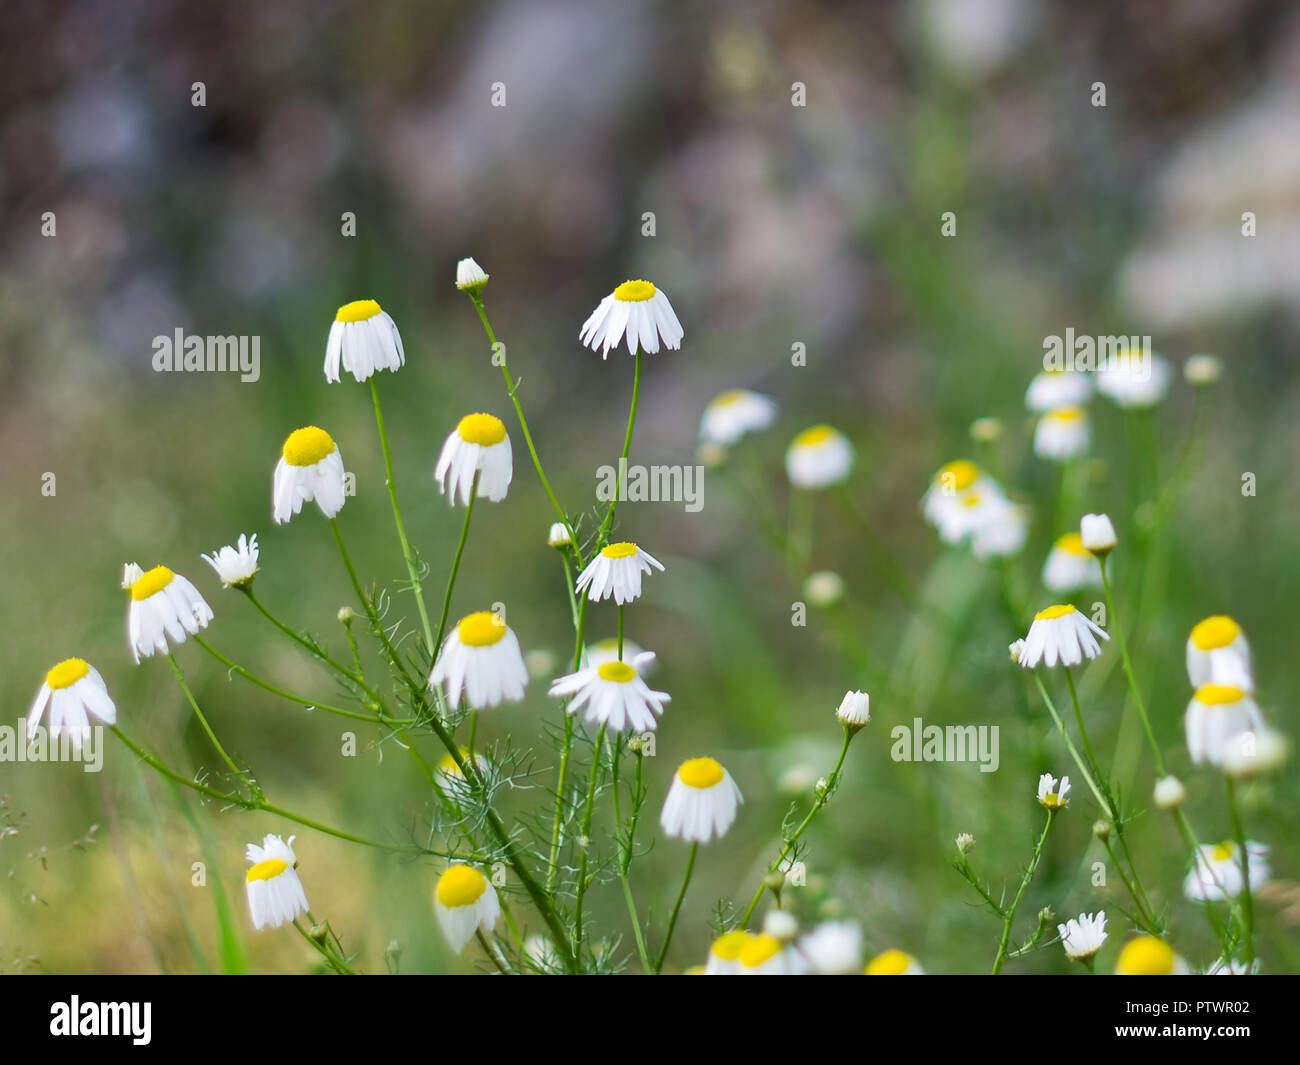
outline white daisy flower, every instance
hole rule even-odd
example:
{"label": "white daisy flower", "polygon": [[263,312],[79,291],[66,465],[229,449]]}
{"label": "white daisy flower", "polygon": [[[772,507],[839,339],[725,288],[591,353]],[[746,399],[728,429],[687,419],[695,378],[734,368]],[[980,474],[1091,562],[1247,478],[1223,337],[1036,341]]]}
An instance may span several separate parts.
{"label": "white daisy flower", "polygon": [[404,364],[404,352],[400,334],[392,318],[372,298],[350,302],[340,307],[328,336],[324,370],[327,382],[338,382],[340,378],[340,364],[343,371],[352,373],[357,382],[364,382],[380,369],[395,371]]}
{"label": "white daisy flower", "polygon": [[1020,652],[1018,662],[1022,667],[1032,669],[1037,667],[1040,661],[1050,668],[1059,662],[1065,666],[1079,665],[1084,659],[1093,659],[1101,653],[1096,637],[1108,639],[1108,633],[1070,604],[1057,604],[1039,611],[1035,616]]}
{"label": "white daisy flower", "polygon": [[925,975],[924,971],[917,959],[903,951],[898,949],[890,949],[876,956],[865,966],[864,975]]}
{"label": "white daisy flower", "polygon": [[870,699],[868,693],[861,691],[847,691],[836,713],[837,720],[844,726],[855,729],[859,729],[870,722]]}
{"label": "white daisy flower", "polygon": [[980,469],[975,463],[962,459],[947,463],[937,472],[921,501],[924,518],[937,529],[943,543],[956,544],[964,541],[989,513],[987,508],[991,504],[1005,499],[1003,492],[995,480]]}
{"label": "white daisy flower", "polygon": [[246,860],[252,864],[246,872],[246,895],[254,928],[259,931],[268,928],[277,928],[308,912],[309,905],[296,870],[297,860],[291,845],[296,836],[290,836],[287,842],[277,835],[268,833],[261,844],[249,843],[246,849]]}
{"label": "white daisy flower", "polygon": [[[1238,896],[1245,888],[1241,859],[1241,850],[1234,841],[1225,841],[1218,844],[1198,846],[1195,866],[1185,879],[1183,886],[1184,895],[1191,901],[1217,901]],[[1270,848],[1266,845],[1248,840],[1246,844],[1247,866],[1252,892],[1269,880],[1271,873],[1269,861]]]}
{"label": "white daisy flower", "polygon": [[1082,453],[1088,448],[1091,437],[1088,417],[1084,408],[1079,406],[1067,406],[1048,411],[1039,418],[1033,438],[1033,451],[1041,458],[1051,461],[1065,461]]}
{"label": "white daisy flower", "polygon": [[610,661],[597,666],[589,666],[554,680],[548,692],[553,697],[572,697],[567,708],[568,713],[576,713],[584,707],[587,723],[606,726],[617,733],[625,729],[638,733],[655,729],[664,706],[671,698],[668,693],[650,689],[641,678],[640,671],[654,661],[653,652],[643,652],[630,661]]}
{"label": "white daisy flower", "polygon": [[1092,384],[1087,374],[1065,370],[1046,370],[1035,375],[1028,388],[1025,397],[1025,405],[1032,412],[1041,414],[1057,408],[1080,406],[1086,403],[1092,396]]}
{"label": "white daisy flower", "polygon": [[214,551],[212,555],[201,554],[201,558],[209,564],[217,574],[225,588],[240,587],[251,583],[258,570],[259,551],[256,533],[250,538],[241,533],[236,546],[224,546]]}
{"label": "white daisy flower", "polygon": [[468,708],[479,710],[494,707],[505,701],[517,702],[523,699],[528,677],[519,642],[513,630],[492,611],[480,611],[462,618],[445,640],[429,676],[429,687],[444,685],[448,705],[453,708],[459,704],[463,691]]}
{"label": "white daisy flower", "polygon": [[679,350],[684,332],[665,293],[647,280],[628,280],[618,286],[609,296],[605,297],[580,329],[580,342],[594,350],[601,349],[602,358],[607,358],[609,351],[617,347],[626,333],[628,353],[635,355],[640,351],[653,355],[660,351],[660,338],[668,350]]}
{"label": "white daisy flower", "polygon": [[474,259],[470,257],[459,260],[457,264],[455,285],[460,291],[479,292],[489,279],[490,275],[485,272]]}
{"label": "white daisy flower", "polygon": [[1106,918],[1104,911],[1099,911],[1094,915],[1083,913],[1077,918],[1071,918],[1064,924],[1058,924],[1058,931],[1064,951],[1069,959],[1082,962],[1091,959],[1099,951],[1106,941],[1107,935],[1105,928]]}
{"label": "white daisy flower", "polygon": [[967,509],[967,520],[971,521],[970,542],[972,553],[979,559],[1010,557],[1019,553],[1024,547],[1028,534],[1029,516],[1026,508],[997,495],[985,498],[972,494],[964,502]]}
{"label": "white daisy flower", "polygon": [[743,929],[738,929],[726,933],[714,940],[709,951],[705,969],[706,975],[738,975],[741,971],[740,954],[747,944],[755,938],[753,933]]}
{"label": "white daisy flower", "polygon": [[[644,653],[644,648],[630,639],[624,639],[622,657],[620,658],[618,637],[609,637],[592,643],[584,649],[582,665],[592,667],[598,667],[607,663],[623,660],[634,660]],[[655,660],[653,655],[650,660],[644,663],[641,672],[647,674],[652,671]]]}
{"label": "white daisy flower", "polygon": [[168,639],[173,644],[184,643],[188,634],[196,634],[213,620],[213,612],[194,585],[184,577],[161,565],[141,574],[131,585],[128,613],[128,642],[136,662],[155,653],[167,654],[169,650]]}
{"label": "white daisy flower", "polygon": [[1111,519],[1105,514],[1085,514],[1080,521],[1080,534],[1082,546],[1095,555],[1102,556],[1112,550],[1117,544],[1117,536]]}
{"label": "white daisy flower", "polygon": [[1042,571],[1042,582],[1047,589],[1053,592],[1070,592],[1085,587],[1100,587],[1102,583],[1100,561],[1084,546],[1081,533],[1069,532],[1057,539],[1050,551]]}
{"label": "white daisy flower", "polygon": [[808,963],[797,950],[785,944],[778,938],[766,932],[752,937],[743,945],[738,955],[739,975],[806,975],[809,969]]}
{"label": "white daisy flower", "polygon": [[1068,776],[1063,776],[1058,784],[1056,779],[1050,773],[1043,773],[1039,780],[1037,791],[1037,801],[1047,809],[1056,811],[1068,806],[1071,787]]}
{"label": "white daisy flower", "polygon": [[74,750],[80,751],[83,743],[89,740],[91,733],[90,717],[112,726],[116,720],[116,708],[98,671],[81,658],[70,658],[60,662],[50,669],[27,714],[27,728],[29,733],[39,724],[47,706],[50,710],[48,728],[50,739],[55,741],[66,732]]}
{"label": "white daisy flower", "polygon": [[333,519],[345,503],[345,472],[341,455],[332,437],[325,431],[312,425],[291,432],[282,449],[282,455],[274,471],[273,488],[274,521],[283,524],[299,513],[304,503],[315,501],[324,516]]}
{"label": "white daisy flower", "polygon": [[699,430],[702,444],[731,447],[748,433],[767,429],[777,417],[777,405],[770,397],[745,389],[733,389],[716,396],[705,408]]}
{"label": "white daisy flower", "polygon": [[660,824],[665,834],[691,842],[706,843],[715,835],[721,839],[735,819],[738,805],[744,800],[730,775],[720,763],[707,756],[684,761],[677,771],[661,812]]}
{"label": "white daisy flower", "polygon": [[817,425],[800,432],[790,444],[786,454],[786,468],[789,479],[795,487],[810,490],[819,490],[842,482],[849,476],[854,460],[854,448],[843,434],[828,425]]}
{"label": "white daisy flower", "polygon": [[612,597],[619,606],[633,601],[641,596],[642,573],[651,573],[652,567],[662,572],[665,568],[659,561],[632,542],[619,542],[605,545],[581,573],[576,583],[576,593],[582,595],[585,591],[590,601],[600,601]]}
{"label": "white daisy flower", "polygon": [[1222,363],[1216,356],[1208,354],[1198,354],[1189,357],[1184,364],[1184,375],[1188,383],[1196,387],[1208,386],[1217,383],[1222,373]]}
{"label": "white daisy flower", "polygon": [[1125,409],[1140,409],[1152,407],[1159,403],[1167,393],[1172,377],[1172,371],[1168,362],[1158,353],[1127,349],[1102,361],[1095,374],[1097,390]]}
{"label": "white daisy flower", "polygon": [[1239,778],[1247,778],[1279,769],[1288,759],[1290,751],[1290,741],[1280,732],[1270,726],[1266,725],[1256,732],[1247,734],[1238,742],[1230,745],[1220,767],[1226,774]]}
{"label": "white daisy flower", "polygon": [[477,497],[497,502],[505,498],[513,475],[511,443],[503,422],[491,414],[477,413],[462,417],[455,430],[446,438],[433,475],[440,492],[447,495],[450,503],[454,506],[458,494],[462,505],[468,504],[475,474],[479,475]]}
{"label": "white daisy flower", "polygon": [[800,939],[797,947],[815,973],[822,975],[842,975],[857,974],[862,966],[862,938],[860,929],[851,921],[828,921],[821,924]]}
{"label": "white daisy flower", "polygon": [[1222,769],[1235,757],[1240,757],[1242,751],[1251,750],[1257,743],[1256,736],[1267,727],[1257,703],[1247,692],[1237,686],[1209,684],[1198,687],[1189,704],[1184,719],[1184,730],[1190,758],[1196,764],[1206,763]]}
{"label": "white daisy flower", "polygon": [[1254,686],[1250,647],[1239,624],[1231,617],[1220,615],[1205,618],[1192,629],[1186,645],[1186,663],[1189,679],[1193,687],[1210,684],[1229,685],[1253,692]]}
{"label": "white daisy flower", "polygon": [[495,889],[481,871],[466,864],[453,864],[440,876],[434,895],[434,909],[441,930],[455,953],[460,953],[477,932],[490,933],[501,914],[500,902]]}
{"label": "white daisy flower", "polygon": [[1190,974],[1190,968],[1184,959],[1177,955],[1171,946],[1162,940],[1149,935],[1136,937],[1125,944],[1118,958],[1115,971],[1116,975],[1144,976],[1183,975]]}

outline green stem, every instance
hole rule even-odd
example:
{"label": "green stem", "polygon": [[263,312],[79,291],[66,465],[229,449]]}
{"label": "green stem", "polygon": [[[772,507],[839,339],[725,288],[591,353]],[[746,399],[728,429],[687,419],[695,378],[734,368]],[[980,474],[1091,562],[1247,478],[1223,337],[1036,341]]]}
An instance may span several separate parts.
{"label": "green stem", "polygon": [[1243,916],[1246,953],[1245,962],[1247,966],[1253,964],[1256,955],[1255,942],[1254,904],[1250,878],[1249,857],[1246,839],[1236,797],[1235,785],[1231,776],[1225,776],[1227,802],[1231,824],[1241,863],[1242,879],[1241,906]]}
{"label": "green stem", "polygon": [[[217,753],[226,764],[246,786],[255,798],[264,799],[264,793],[245,771],[240,769],[226,751],[217,738],[210,724],[198,704],[186,681],[182,672],[172,653],[168,651],[166,656],[177,681],[182,689],[190,706]],[[198,643],[203,644],[202,638],[196,634],[194,638]]]}
{"label": "green stem", "polygon": [[436,640],[434,644],[435,654],[441,649],[447,626],[453,591],[468,535],[481,474],[475,471],[472,482],[469,501],[466,507],[460,536],[453,559],[446,586]]}
{"label": "green stem", "polygon": [[578,879],[576,888],[574,945],[575,951],[580,953],[583,938],[584,920],[583,908],[587,885],[588,856],[591,845],[590,835],[596,794],[602,761],[602,756],[606,727],[601,724],[593,748],[593,759],[588,780],[586,798],[580,830],[580,852]]}
{"label": "green stem", "polygon": [[1106,567],[1107,558],[1104,554],[1099,560],[1104,592],[1111,623],[1120,652],[1124,670],[1132,696],[1154,757],[1155,766],[1160,777],[1164,777],[1166,773],[1158,745],[1133,670],[1123,629],[1115,607]]}
{"label": "green stem", "polygon": [[251,585],[242,585],[238,588],[263,616],[281,631],[304,648],[311,654],[345,677],[362,687],[372,698],[378,701],[378,695],[369,687],[361,673],[359,663],[356,669],[350,669],[335,660],[323,649],[276,617],[268,609],[256,596]]}
{"label": "green stem", "polygon": [[502,975],[512,975],[501,955],[486,938],[480,928],[474,933],[477,940],[494,965]]}
{"label": "green stem", "polygon": [[398,670],[407,686],[414,692],[419,692],[424,689],[413,679],[404,662],[391,641],[373,604],[364,592],[342,537],[340,528],[336,519],[330,519],[332,531],[355,594],[360,602],[391,664]]}
{"label": "green stem", "polygon": [[1036,845],[1031,862],[1023,875],[1016,895],[1007,911],[996,957],[990,975],[998,975],[1005,961],[1015,915],[1040,861],[1048,835],[1052,826],[1055,814],[1050,808],[1047,812],[1047,819],[1042,833]]}
{"label": "green stem", "polygon": [[430,661],[436,654],[436,647],[433,641],[429,615],[424,600],[418,566],[405,531],[396,491],[391,453],[385,428],[377,384],[377,376],[371,375],[370,384],[377,425],[385,463],[386,481],[393,511],[395,524],[421,619]]}
{"label": "green stem", "polygon": [[349,967],[343,959],[337,955],[324,944],[314,939],[307,930],[303,929],[297,918],[291,923],[299,933],[314,949],[318,951],[334,971],[340,975],[358,975],[355,971]]}
{"label": "green stem", "polygon": [[662,946],[654,968],[656,974],[661,972],[667,955],[676,924],[678,916],[690,883],[700,843],[694,842],[691,847],[682,884],[673,906]]}
{"label": "green stem", "polygon": [[1040,694],[1052,717],[1069,753],[1075,762],[1094,797],[1109,820],[1116,821],[1116,815],[1109,802],[1103,797],[1096,784],[1090,771],[1070,738],[1062,720],[1036,669],[1031,672]]}

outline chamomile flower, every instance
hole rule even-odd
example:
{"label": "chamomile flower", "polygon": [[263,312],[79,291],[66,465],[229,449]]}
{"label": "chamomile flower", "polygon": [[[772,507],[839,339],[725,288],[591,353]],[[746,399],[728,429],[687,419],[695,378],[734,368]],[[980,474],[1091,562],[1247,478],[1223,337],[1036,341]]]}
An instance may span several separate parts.
{"label": "chamomile flower", "polygon": [[924,971],[917,959],[903,951],[898,949],[891,949],[878,954],[866,964],[864,975],[925,975]]}
{"label": "chamomile flower", "polygon": [[1043,773],[1039,779],[1037,791],[1037,801],[1048,810],[1058,811],[1068,805],[1071,787],[1068,776],[1063,776],[1059,782],[1049,773]]}
{"label": "chamomile flower", "polygon": [[357,382],[363,382],[382,369],[395,371],[404,364],[404,352],[400,334],[392,318],[371,298],[348,303],[339,308],[329,333],[324,365],[327,382],[339,382],[341,370],[352,373]]}
{"label": "chamomile flower", "polygon": [[551,524],[548,532],[547,545],[561,551],[573,545],[571,532],[568,525],[564,522],[556,522]]}
{"label": "chamomile flower", "polygon": [[626,729],[639,733],[654,729],[666,703],[670,701],[669,693],[651,690],[641,678],[640,671],[654,660],[653,652],[644,652],[630,661],[610,661],[597,666],[590,666],[554,680],[548,693],[554,697],[571,696],[567,709],[569,713],[577,713],[585,707],[585,717],[588,723],[605,726],[617,733]]}
{"label": "chamomile flower", "polygon": [[460,291],[478,292],[487,284],[490,275],[486,273],[472,257],[459,260],[456,269],[456,286]]}
{"label": "chamomile flower", "polygon": [[1153,936],[1146,935],[1134,938],[1124,945],[1118,958],[1115,971],[1116,975],[1144,976],[1183,975],[1190,974],[1190,969],[1185,960],[1178,956],[1168,943]]}
{"label": "chamomile flower", "polygon": [[1058,931],[1064,951],[1070,960],[1084,962],[1094,957],[1104,944],[1107,938],[1105,927],[1106,917],[1104,911],[1099,911],[1094,915],[1085,913],[1070,919],[1064,924],[1058,924]]}
{"label": "chamomile flower", "polygon": [[466,703],[471,709],[480,710],[494,707],[505,701],[517,702],[523,699],[528,676],[518,639],[512,629],[493,612],[483,611],[467,615],[459,621],[445,640],[429,676],[429,687],[444,685],[448,706],[457,707],[464,693]]}
{"label": "chamomile flower", "polygon": [[970,544],[972,552],[977,558],[1001,558],[1016,555],[1023,549],[1028,535],[1029,516],[1026,507],[1011,502],[1000,495],[994,495],[985,499],[978,496],[968,497],[967,506],[975,509],[966,516],[970,524]]}
{"label": "chamomile flower", "polygon": [[1042,571],[1042,582],[1047,589],[1054,592],[1069,592],[1088,586],[1100,586],[1103,580],[1099,560],[1085,547],[1080,533],[1070,532],[1057,539],[1050,551]]}
{"label": "chamomile flower", "polygon": [[201,558],[208,563],[220,578],[224,588],[241,587],[251,584],[258,570],[258,560],[259,552],[256,533],[251,538],[241,533],[236,546],[224,546],[214,551],[212,555],[202,554]]}
{"label": "chamomile flower", "polygon": [[846,975],[859,972],[862,965],[862,933],[855,923],[844,921],[828,921],[819,925],[799,940],[798,949],[815,973],[822,975]]}
{"label": "chamomile flower", "polygon": [[1186,645],[1186,663],[1189,680],[1194,687],[1208,684],[1229,685],[1253,692],[1254,685],[1249,644],[1239,624],[1230,616],[1218,615],[1205,618],[1192,629]]}
{"label": "chamomile flower", "polygon": [[1087,374],[1065,370],[1044,370],[1032,379],[1025,396],[1025,405],[1032,412],[1041,414],[1057,408],[1084,405],[1092,396],[1092,384]]}
{"label": "chamomile flower", "polygon": [[666,294],[647,280],[628,280],[618,286],[609,296],[605,297],[580,329],[580,341],[594,350],[601,349],[602,358],[607,358],[609,351],[617,347],[625,334],[628,352],[634,355],[641,351],[652,355],[659,353],[661,340],[667,350],[679,350],[684,332]]}
{"label": "chamomile flower", "polygon": [[[454,795],[467,794],[468,784],[460,765],[449,752],[443,755],[434,772],[435,779],[444,792]],[[473,758],[474,769],[480,776],[489,769],[489,763],[483,755],[476,752]],[[470,757],[468,749],[461,747],[459,751],[462,763],[468,761]]]}
{"label": "chamomile flower", "polygon": [[295,836],[290,836],[287,841],[274,834],[267,834],[261,845],[249,843],[246,849],[246,860],[251,864],[245,877],[246,895],[254,929],[276,928],[293,921],[298,915],[307,913],[309,906],[300,880],[296,871],[297,861],[292,845]]}
{"label": "chamomile flower", "polygon": [[1085,451],[1089,445],[1091,436],[1087,413],[1083,407],[1077,405],[1055,408],[1040,416],[1033,438],[1033,449],[1036,455],[1046,460],[1060,462],[1074,457]]}
{"label": "chamomile flower", "polygon": [[273,489],[274,521],[279,524],[287,522],[301,511],[303,504],[314,501],[326,518],[334,518],[345,503],[345,472],[340,452],[332,437],[320,428],[309,426],[293,431],[286,440],[274,472]]}
{"label": "chamomile flower", "polygon": [[642,595],[642,574],[651,572],[652,568],[662,572],[665,568],[658,560],[630,541],[604,545],[580,575],[574,587],[578,595],[586,593],[589,600],[597,602],[612,597],[619,606],[634,601]]}
{"label": "chamomile flower", "polygon": [[738,805],[744,800],[730,775],[720,763],[710,757],[698,757],[683,762],[677,771],[661,812],[660,824],[665,834],[691,842],[706,843],[715,836],[719,838],[725,835],[735,818]]}
{"label": "chamomile flower", "polygon": [[1121,407],[1128,409],[1144,409],[1157,405],[1167,393],[1172,376],[1170,365],[1163,357],[1153,352],[1131,349],[1127,349],[1102,361],[1095,374],[1097,390]]}
{"label": "chamomile flower", "polygon": [[1244,779],[1277,770],[1287,761],[1290,751],[1290,742],[1280,731],[1266,725],[1256,732],[1243,737],[1240,742],[1230,746],[1226,756],[1219,768],[1232,777]]}
{"label": "chamomile flower", "polygon": [[741,972],[740,953],[749,942],[755,938],[753,933],[743,929],[738,929],[726,933],[715,939],[710,948],[705,968],[706,975],[737,975]]}
{"label": "chamomile flower", "polygon": [[966,539],[987,513],[980,508],[986,508],[991,502],[1005,498],[999,485],[973,462],[962,459],[947,463],[937,472],[921,501],[922,511],[926,520],[937,529],[943,542],[949,544],[959,543]]}
{"label": "chamomile flower", "polygon": [[39,725],[47,705],[49,709],[48,731],[52,741],[67,733],[74,750],[79,750],[91,734],[90,717],[110,726],[116,722],[116,707],[99,672],[82,658],[69,658],[60,662],[50,669],[28,712],[27,727],[29,732]]}
{"label": "chamomile flower", "polygon": [[491,414],[475,413],[462,417],[455,430],[446,438],[433,475],[440,492],[447,495],[450,503],[454,506],[458,494],[462,505],[468,505],[475,475],[479,476],[477,496],[496,503],[505,498],[513,475],[511,443],[503,422]]}
{"label": "chamomile flower", "polygon": [[[1184,895],[1191,901],[1218,901],[1227,898],[1234,898],[1244,890],[1245,883],[1241,859],[1241,849],[1234,841],[1225,841],[1218,844],[1198,846],[1195,866],[1185,879],[1183,886]],[[1252,890],[1266,883],[1270,879],[1269,847],[1254,841],[1246,841],[1247,869]]]}
{"label": "chamomile flower", "polygon": [[1196,764],[1206,763],[1221,769],[1257,742],[1255,737],[1267,727],[1259,708],[1254,699],[1241,688],[1229,685],[1207,684],[1198,688],[1189,703],[1184,719],[1184,730],[1190,758]]}
{"label": "chamomile flower", "polygon": [[1084,659],[1093,659],[1101,653],[1096,637],[1109,638],[1104,630],[1070,604],[1057,604],[1039,611],[1035,616],[1020,652],[1018,662],[1023,668],[1034,669],[1041,661],[1050,668],[1059,662],[1065,666],[1079,665]]}
{"label": "chamomile flower", "polygon": [[130,600],[128,611],[128,642],[136,662],[155,653],[168,654],[170,641],[174,645],[185,642],[187,634],[194,635],[207,626],[214,616],[213,611],[190,581],[166,567],[159,565],[139,576],[129,588]]}
{"label": "chamomile flower", "polygon": [[763,430],[771,425],[777,414],[777,405],[770,397],[745,389],[732,389],[717,396],[706,406],[700,424],[701,443],[727,447],[731,447],[748,433]]}
{"label": "chamomile flower", "polygon": [[836,718],[844,726],[855,730],[860,729],[870,722],[870,699],[868,693],[861,691],[847,691],[836,713]]}
{"label": "chamomile flower", "polygon": [[738,957],[740,975],[803,975],[808,973],[808,964],[799,952],[775,936],[765,932],[751,937],[741,948]]}
{"label": "chamomile flower", "polygon": [[819,490],[842,482],[849,476],[854,460],[854,449],[842,433],[828,425],[817,425],[800,432],[790,444],[786,454],[786,471],[793,486],[807,490]]}
{"label": "chamomile flower", "polygon": [[1098,557],[1103,557],[1117,545],[1117,536],[1112,522],[1107,514],[1090,514],[1083,515],[1080,524],[1080,539],[1084,548]]}
{"label": "chamomile flower", "polygon": [[490,933],[501,914],[500,902],[494,887],[480,870],[465,864],[453,864],[440,876],[434,895],[435,914],[442,931],[453,951],[459,954],[477,932]]}

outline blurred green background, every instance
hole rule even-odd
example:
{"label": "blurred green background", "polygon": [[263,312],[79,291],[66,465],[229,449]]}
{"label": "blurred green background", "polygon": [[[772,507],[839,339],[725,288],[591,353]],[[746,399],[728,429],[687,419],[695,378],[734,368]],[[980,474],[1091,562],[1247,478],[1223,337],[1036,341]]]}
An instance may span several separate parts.
{"label": "blurred green background", "polygon": [[[731,769],[747,799],[731,835],[703,850],[671,964],[703,959],[713,899],[747,900],[778,847],[781,817],[833,763],[839,735],[832,714],[846,688],[870,688],[874,721],[851,748],[844,786],[812,831],[799,912],[859,918],[869,950],[903,946],[932,971],[986,971],[999,930],[950,867],[957,832],[975,834],[974,864],[999,888],[1029,858],[1037,774],[1070,768],[1027,679],[1005,661],[1011,630],[986,566],[940,546],[916,504],[941,462],[972,453],[970,421],[996,415],[1007,431],[989,460],[1010,490],[1037,506],[1017,580],[1037,606],[1053,600],[1036,582],[1053,529],[1054,470],[1032,457],[1022,395],[1050,333],[1145,334],[1176,364],[1203,350],[1225,360],[1171,519],[1154,542],[1144,538],[1146,454],[1134,454],[1119,410],[1094,402],[1095,457],[1076,510],[1109,510],[1122,538],[1114,563],[1121,607],[1169,766],[1189,784],[1191,820],[1210,842],[1229,832],[1218,777],[1189,768],[1181,736],[1186,632],[1207,613],[1232,612],[1250,634],[1264,713],[1294,736],[1296,683],[1287,670],[1298,613],[1295,348],[1300,324],[1300,16],[1268,0],[1142,5],[963,0],[860,4],[498,3],[15,3],[0,26],[0,440],[7,626],[0,675],[12,724],[56,660],[83,655],[103,672],[125,728],[184,772],[219,769],[161,660],[133,666],[124,641],[123,562],[164,563],[192,578],[216,610],[211,642],[243,664],[328,700],[332,682],[218,581],[198,555],[255,531],[263,548],[258,593],[275,611],[345,651],[334,612],[351,598],[325,523],[313,508],[284,528],[270,523],[270,475],[287,432],[313,422],[333,433],[358,484],[340,519],[364,579],[403,580],[367,388],[324,382],[320,364],[335,307],[375,297],[401,327],[408,365],[380,380],[407,524],[430,565],[434,613],[460,524],[430,480],[440,444],[462,413],[485,409],[507,420],[517,475],[507,501],[478,509],[452,616],[504,601],[525,649],[572,653],[562,570],[544,540],[551,517],[470,302],[452,287],[456,259],[472,254],[492,276],[485,298],[557,495],[574,511],[593,506],[596,468],[617,458],[632,378],[625,350],[603,362],[576,340],[585,316],[622,279],[645,275],[667,291],[687,332],[682,349],[647,362],[633,462],[693,463],[702,406],[724,387],[755,387],[780,401],[780,423],[706,476],[703,510],[647,502],[620,507],[618,528],[668,565],[628,615],[628,637],[660,654],[654,684],[670,692],[632,886],[661,929],[687,848],[654,836],[658,808],[678,759],[711,752]],[[105,771],[0,763],[0,971],[303,971],[316,961],[292,931],[253,933],[242,897],[243,844],[291,825],[178,797],[109,737]],[[177,656],[225,743],[254,766],[272,801],[364,835],[406,843],[428,831],[428,796],[409,760],[373,750],[341,759],[342,720],[305,712],[242,683],[188,642]],[[398,858],[301,831],[296,845],[307,896],[371,973],[395,940],[403,971],[469,970],[443,946],[428,904],[439,864]],[[848,494],[818,499],[812,565],[844,576],[846,601],[791,626],[798,588],[754,519],[785,521],[784,445],[813,420],[838,425],[858,448]],[[1294,775],[1286,773],[1247,789],[1247,834],[1273,846],[1276,883],[1258,907],[1265,972],[1300,969]],[[1093,810],[1079,782],[1015,932],[1027,936],[1038,908],[1111,913],[1108,967],[1126,928],[1114,890],[1091,887]],[[1133,825],[1137,866],[1171,916],[1173,942],[1195,964],[1213,957],[1203,916],[1179,894],[1185,859],[1167,818],[1153,810]],[[889,728],[913,720],[1001,725],[1001,769],[891,762]],[[153,336],[186,333],[261,336],[261,379],[151,371]],[[482,737],[532,751],[539,772],[555,762],[538,724],[559,719],[539,676],[524,703],[484,716]],[[1111,647],[1084,682],[1097,746],[1115,750],[1125,687]],[[1192,390],[1179,378],[1155,418],[1161,478],[1174,468],[1191,426]],[[958,624],[930,624],[883,579],[887,556]],[[1119,771],[1137,805],[1148,805],[1153,770],[1128,731]],[[598,930],[632,941],[617,884],[594,892]],[[1009,971],[1066,971],[1056,946],[1010,964]],[[219,942],[220,882],[238,934]],[[592,637],[612,635],[614,611],[592,609]],[[939,236],[944,211],[957,213],[957,236]],[[1241,236],[1243,211],[1256,212],[1258,235]],[[191,885],[193,862],[207,863],[207,887]]]}

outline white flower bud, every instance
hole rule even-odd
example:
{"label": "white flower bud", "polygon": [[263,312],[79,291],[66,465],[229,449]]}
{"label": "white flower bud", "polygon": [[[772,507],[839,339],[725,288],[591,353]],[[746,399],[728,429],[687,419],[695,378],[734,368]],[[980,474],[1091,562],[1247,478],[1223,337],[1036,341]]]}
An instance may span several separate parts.
{"label": "white flower bud", "polygon": [[563,522],[555,522],[550,527],[547,540],[548,546],[558,549],[563,549],[573,543],[568,526]]}
{"label": "white flower bud", "polygon": [[1094,555],[1103,556],[1116,547],[1117,537],[1111,520],[1106,514],[1085,514],[1081,520],[1080,531],[1083,547]]}
{"label": "white flower bud", "polygon": [[836,717],[844,726],[855,730],[864,727],[870,720],[870,714],[869,710],[870,702],[869,695],[862,691],[849,691],[845,695],[836,713]]}
{"label": "white flower bud", "polygon": [[1178,778],[1171,775],[1162,778],[1157,781],[1154,790],[1154,801],[1160,809],[1169,810],[1180,807],[1186,798],[1185,787]]}
{"label": "white flower bud", "polygon": [[837,573],[827,570],[811,573],[804,582],[803,589],[805,596],[813,605],[823,609],[831,607],[844,596],[844,582]]}
{"label": "white flower bud", "polygon": [[467,258],[459,261],[456,270],[456,287],[463,291],[478,292],[487,283],[489,276],[477,263],[473,258]]}
{"label": "white flower bud", "polygon": [[1220,378],[1222,370],[1222,365],[1219,359],[1215,356],[1207,354],[1197,354],[1188,358],[1184,365],[1184,374],[1187,381],[1194,386],[1206,386],[1215,384]]}

